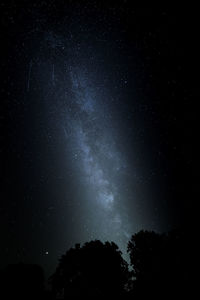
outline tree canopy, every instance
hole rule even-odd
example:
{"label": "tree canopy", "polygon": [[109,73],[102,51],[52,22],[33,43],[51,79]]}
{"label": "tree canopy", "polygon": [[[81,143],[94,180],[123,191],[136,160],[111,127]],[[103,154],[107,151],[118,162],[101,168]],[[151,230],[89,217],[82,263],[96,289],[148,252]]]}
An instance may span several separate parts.
{"label": "tree canopy", "polygon": [[122,257],[117,245],[114,243],[107,242],[103,243],[98,240],[85,243],[81,248],[80,244],[77,244],[63,255],[60,260],[56,271],[50,279],[54,293],[64,293],[65,296],[71,295],[76,296],[85,295],[89,296],[102,297],[106,295],[110,295],[115,293],[119,295],[124,293],[125,285],[127,282],[129,274],[128,269],[128,265]]}
{"label": "tree canopy", "polygon": [[161,234],[150,231],[140,231],[132,236],[128,244],[128,251],[135,278],[133,285],[132,291],[139,296],[147,296],[159,294],[161,295],[169,293],[174,295],[175,293],[179,294],[186,290],[189,280],[188,257],[188,247],[185,240],[185,234],[181,231],[172,231],[166,234]]}

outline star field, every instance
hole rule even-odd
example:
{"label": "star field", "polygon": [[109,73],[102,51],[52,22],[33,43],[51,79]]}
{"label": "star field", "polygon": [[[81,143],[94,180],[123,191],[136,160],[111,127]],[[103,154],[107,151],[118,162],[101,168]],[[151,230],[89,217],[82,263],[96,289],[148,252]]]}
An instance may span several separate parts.
{"label": "star field", "polygon": [[41,263],[49,274],[55,267],[58,257],[75,244],[97,239],[116,242],[127,260],[126,247],[132,234],[142,229],[153,230],[160,232],[185,224],[187,200],[194,191],[194,132],[196,116],[194,91],[192,59],[194,53],[190,46],[193,40],[192,31],[189,31],[183,14],[169,8],[143,9],[136,8],[130,1],[119,1],[120,4],[100,1],[35,1],[28,3],[24,0],[20,5],[15,1],[10,5],[2,0],[2,53],[1,70],[3,77],[1,90],[2,108],[0,123],[4,126],[2,137],[4,138],[1,149],[3,160],[2,190],[0,214],[3,245],[0,256],[5,259],[2,264],[20,261]]}

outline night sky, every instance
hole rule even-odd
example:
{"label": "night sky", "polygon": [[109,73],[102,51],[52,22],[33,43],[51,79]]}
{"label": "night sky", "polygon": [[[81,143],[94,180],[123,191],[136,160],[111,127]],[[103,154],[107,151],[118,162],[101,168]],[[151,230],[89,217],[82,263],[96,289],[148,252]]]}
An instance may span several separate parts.
{"label": "night sky", "polygon": [[193,201],[196,197],[195,142],[197,123],[195,72],[196,31],[197,23],[194,8],[183,7],[178,9],[166,7],[151,8],[147,7],[138,8],[129,1],[1,1],[1,111],[0,115],[1,141],[0,250],[0,265],[4,266],[9,263],[24,262],[41,264],[48,274],[54,271],[60,255],[75,244],[97,239],[116,242],[127,258],[126,251],[127,243],[133,233],[143,229],[165,232],[174,228],[187,227],[191,220]]}

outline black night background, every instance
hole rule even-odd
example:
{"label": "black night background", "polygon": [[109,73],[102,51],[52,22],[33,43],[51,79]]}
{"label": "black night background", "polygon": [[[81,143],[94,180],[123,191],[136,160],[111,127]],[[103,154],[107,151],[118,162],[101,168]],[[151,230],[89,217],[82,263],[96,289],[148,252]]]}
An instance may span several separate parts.
{"label": "black night background", "polygon": [[[196,63],[197,17],[194,7],[138,7],[131,1],[16,1],[0,1],[1,9],[1,94],[0,100],[1,154],[0,235],[0,267],[3,273],[6,268],[22,263],[27,266],[38,265],[43,268],[46,282],[55,271],[60,257],[77,244],[98,240],[103,243],[107,241],[116,243],[121,251],[123,259],[130,263],[127,247],[131,237],[142,230],[153,231],[159,236],[172,232],[187,236],[191,230],[197,187],[196,154],[197,124],[197,78]],[[95,289],[96,297],[100,295]]]}

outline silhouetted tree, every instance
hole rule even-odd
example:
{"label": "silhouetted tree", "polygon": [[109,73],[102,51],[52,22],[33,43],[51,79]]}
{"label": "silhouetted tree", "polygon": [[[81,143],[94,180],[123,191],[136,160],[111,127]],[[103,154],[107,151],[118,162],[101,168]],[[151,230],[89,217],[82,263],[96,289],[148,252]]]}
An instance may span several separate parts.
{"label": "silhouetted tree", "polygon": [[82,247],[78,244],[73,248],[66,252],[66,254],[61,257],[59,264],[55,272],[50,279],[50,283],[55,294],[63,293],[66,299],[68,295],[74,296],[85,296],[97,298],[101,298],[107,296],[123,295],[125,291],[125,285],[127,282],[129,276],[128,265],[122,257],[117,245],[109,242],[103,243],[97,240],[84,244]]}
{"label": "silhouetted tree", "polygon": [[139,231],[141,232],[134,234],[128,244],[128,251],[130,255],[130,259],[135,278],[133,285],[132,291],[134,295],[139,297],[146,296],[161,296],[169,294],[172,295],[179,295],[183,294],[188,284],[189,274],[189,270],[187,264],[187,257],[186,244],[183,232],[179,231],[173,231],[167,234],[159,234],[152,231]]}
{"label": "silhouetted tree", "polygon": [[1,291],[1,295],[3,295],[2,299],[41,299],[44,295],[44,276],[43,271],[41,267],[37,265],[28,264],[24,264],[20,263],[21,264],[12,264],[7,266],[1,273],[1,282],[2,286]]}
{"label": "silhouetted tree", "polygon": [[138,279],[149,279],[151,273],[151,278],[156,276],[157,273],[159,273],[160,265],[160,261],[159,257],[161,252],[161,248],[163,247],[163,236],[152,231],[139,231],[141,232],[134,234],[128,244],[128,250],[130,257],[131,264],[133,268],[134,276]]}

